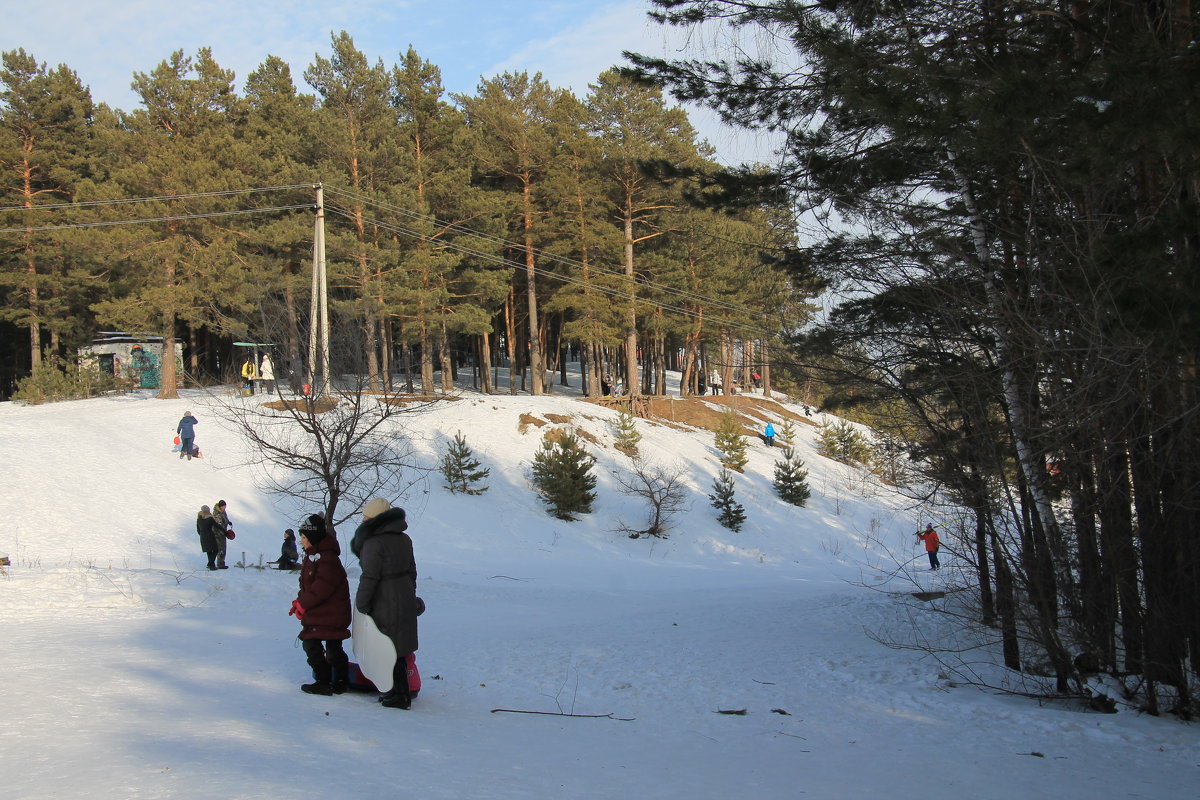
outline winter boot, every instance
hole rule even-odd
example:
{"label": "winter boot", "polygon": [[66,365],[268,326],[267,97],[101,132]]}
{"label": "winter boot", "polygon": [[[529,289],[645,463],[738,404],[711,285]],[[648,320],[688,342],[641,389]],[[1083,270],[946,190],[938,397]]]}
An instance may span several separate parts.
{"label": "winter boot", "polygon": [[379,702],[386,707],[407,710],[411,708],[411,698],[409,690],[408,677],[407,659],[405,654],[400,654],[393,669],[393,689],[379,698]]}
{"label": "winter boot", "polygon": [[333,694],[343,694],[348,690],[349,684],[349,666],[348,661],[332,665],[332,673],[331,690]]}
{"label": "winter boot", "polygon": [[326,682],[316,681],[317,682],[306,684],[302,684],[300,688],[304,692],[310,694],[328,696],[332,695],[334,692],[331,684]]}
{"label": "winter boot", "polygon": [[306,655],[314,677],[314,682],[301,685],[301,689],[304,693],[327,696],[333,694],[331,683],[332,675],[332,668],[326,659],[324,651],[319,642],[315,640],[304,640],[303,644]]}

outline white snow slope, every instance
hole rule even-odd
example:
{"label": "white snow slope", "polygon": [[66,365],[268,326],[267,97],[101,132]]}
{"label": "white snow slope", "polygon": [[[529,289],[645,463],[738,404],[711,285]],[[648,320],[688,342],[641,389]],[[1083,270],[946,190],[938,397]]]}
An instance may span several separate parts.
{"label": "white snow slope", "polygon": [[[735,485],[749,520],[738,534],[718,526],[706,496],[718,469],[712,434],[638,421],[645,459],[686,471],[691,498],[667,540],[629,538],[615,529],[643,522],[642,501],[620,494],[612,473],[630,462],[612,447],[615,413],[569,397],[483,396],[469,392],[409,421],[428,467],[458,430],[491,472],[489,492],[476,498],[449,494],[436,471],[394,502],[407,508],[427,612],[420,619],[422,692],[410,712],[383,708],[367,693],[315,698],[297,690],[310,677],[288,608],[297,591],[295,573],[236,568],[208,573],[193,527],[198,507],[224,497],[239,537],[230,544],[231,562],[276,558],[282,531],[310,512],[262,492],[235,433],[220,424],[220,406],[199,390],[166,402],[145,393],[32,407],[0,403],[0,549],[12,562],[0,571],[0,660],[4,689],[0,721],[0,798],[796,798],[1200,798],[1200,727],[1127,710],[1107,716],[963,685],[922,651],[886,648],[876,635],[939,635],[945,618],[907,592],[961,584],[959,559],[946,552],[941,573],[928,575],[912,533],[925,519],[922,510],[863,475],[815,454],[812,427],[801,426],[799,446],[814,494],[806,509],[788,506],[771,491],[774,451],[750,438],[750,463]],[[599,496],[593,514],[565,523],[546,514],[525,477],[544,428],[518,426],[520,414],[564,416],[597,437]],[[196,414],[203,460],[182,462],[169,451],[175,427],[185,408]],[[353,589],[359,569],[347,546],[358,517],[338,530]]]}

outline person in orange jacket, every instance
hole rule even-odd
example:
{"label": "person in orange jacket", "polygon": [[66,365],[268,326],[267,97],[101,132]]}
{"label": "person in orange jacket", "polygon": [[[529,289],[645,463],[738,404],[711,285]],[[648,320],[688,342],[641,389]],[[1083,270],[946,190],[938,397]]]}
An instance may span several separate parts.
{"label": "person in orange jacket", "polygon": [[940,541],[938,534],[930,522],[923,532],[917,532],[916,535],[924,543],[930,565],[930,570],[938,570],[940,567],[938,556]]}

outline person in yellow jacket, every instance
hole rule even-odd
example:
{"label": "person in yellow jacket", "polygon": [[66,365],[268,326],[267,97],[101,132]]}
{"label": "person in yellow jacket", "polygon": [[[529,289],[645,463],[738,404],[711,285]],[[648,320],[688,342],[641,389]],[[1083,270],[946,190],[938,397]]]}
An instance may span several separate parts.
{"label": "person in yellow jacket", "polygon": [[243,380],[243,389],[249,389],[249,394],[254,394],[254,382],[257,377],[257,369],[254,361],[252,357],[248,357],[242,366],[241,373]]}

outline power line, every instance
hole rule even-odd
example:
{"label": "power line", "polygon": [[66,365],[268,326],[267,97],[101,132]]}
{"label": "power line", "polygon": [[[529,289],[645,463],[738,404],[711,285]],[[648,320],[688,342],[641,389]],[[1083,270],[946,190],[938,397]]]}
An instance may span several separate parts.
{"label": "power line", "polygon": [[[393,205],[335,188],[327,187],[328,193],[345,196],[359,202],[389,211],[448,230],[452,230],[496,244],[524,251],[525,245],[475,230],[461,224],[441,221],[432,216],[418,214]],[[742,305],[670,286],[639,277],[638,284],[664,293],[738,313],[754,314]],[[578,260],[533,248],[533,252],[544,260],[582,269],[585,265]],[[598,272],[612,277],[627,278],[623,270],[609,269],[601,265],[587,265]]]}
{"label": "power line", "polygon": [[[535,274],[582,287],[619,299],[630,298],[627,292],[590,283],[579,278],[554,272],[535,266],[533,270]],[[452,249],[513,269],[524,270],[526,266],[495,254],[484,251],[450,240],[439,240],[436,244],[440,247]],[[383,230],[416,238],[429,239],[425,234],[396,224],[373,219],[362,220]],[[665,310],[685,317],[697,319],[702,318],[702,312],[643,298],[641,302],[654,305]],[[776,335],[775,331],[743,323],[723,323],[735,329],[759,334],[768,337]],[[353,220],[357,219],[356,212],[336,206],[326,205],[326,211]],[[743,307],[733,307],[737,311],[752,317],[762,316]]]}
{"label": "power line", "polygon": [[121,198],[64,203],[0,207],[0,212],[11,212],[56,210],[66,208],[83,208],[112,205],[180,200],[211,197],[219,197],[264,192],[273,192],[300,189],[312,189],[312,183],[295,185],[267,187],[260,187],[197,193],[130,198]]}
{"label": "power line", "polygon": [[127,220],[116,220],[43,226],[25,226],[17,228],[0,228],[0,234],[49,231],[103,227],[199,219],[227,216],[234,216],[304,209],[311,210],[312,204],[271,207],[180,215],[142,218]]}

